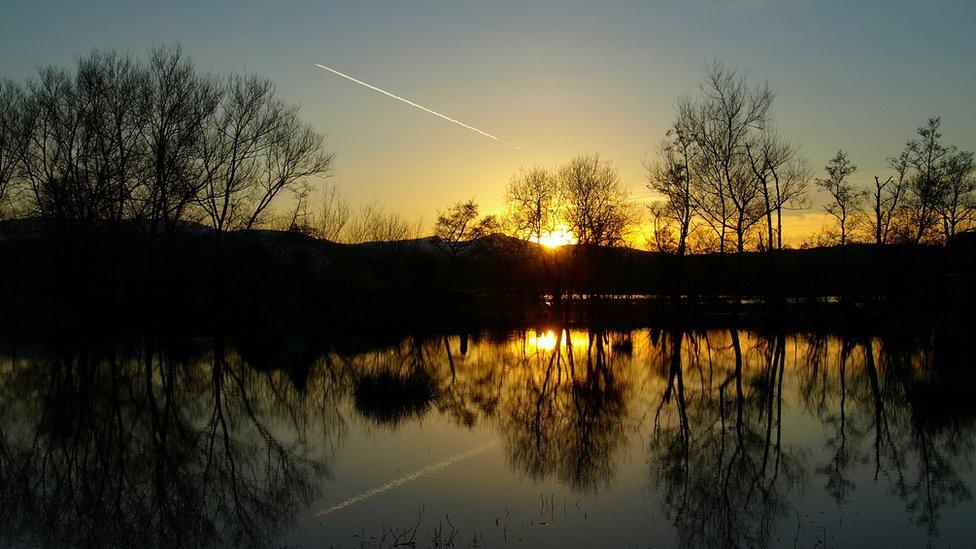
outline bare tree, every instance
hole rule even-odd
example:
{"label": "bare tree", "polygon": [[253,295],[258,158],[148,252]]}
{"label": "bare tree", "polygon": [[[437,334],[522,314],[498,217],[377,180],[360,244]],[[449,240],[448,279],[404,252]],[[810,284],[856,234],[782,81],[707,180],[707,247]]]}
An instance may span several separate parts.
{"label": "bare tree", "polygon": [[8,115],[8,122],[16,123],[16,146],[9,149],[18,165],[17,172],[27,191],[26,209],[62,227],[91,228],[100,222],[119,218],[118,166],[133,155],[127,154],[118,159],[114,135],[123,134],[123,139],[132,139],[128,121],[115,126],[112,85],[125,85],[120,76],[111,74],[118,65],[97,53],[80,60],[76,74],[54,68],[41,69],[36,79],[29,80],[17,103],[19,113]]}
{"label": "bare tree", "polygon": [[133,191],[144,183],[146,160],[146,99],[149,89],[145,71],[132,57],[96,51],[79,61],[75,74],[55,68],[41,68],[36,79],[29,80],[17,103],[18,114],[9,117],[5,125],[16,123],[16,146],[6,149],[18,165],[17,171],[26,191],[24,209],[57,224],[89,227],[106,220],[118,222],[125,216],[135,214]]}
{"label": "bare tree", "polygon": [[351,210],[347,201],[339,192],[335,185],[325,185],[320,201],[317,228],[318,236],[327,240],[337,242],[341,240],[351,218]]}
{"label": "bare tree", "polygon": [[200,203],[212,227],[218,232],[239,228],[246,222],[249,216],[246,210],[255,196],[260,164],[274,137],[279,105],[275,100],[272,83],[263,79],[233,75],[225,87],[221,103],[216,115],[208,120],[205,137],[200,144],[200,155],[205,173]]}
{"label": "bare tree", "polygon": [[60,229],[89,229],[107,224],[119,229],[124,221],[135,220],[151,234],[173,232],[184,221],[206,218],[217,232],[254,227],[282,191],[290,191],[296,198],[294,221],[305,216],[312,177],[329,175],[334,155],[323,151],[323,137],[298,118],[298,109],[277,99],[269,81],[253,77],[231,76],[223,82],[208,74],[200,74],[177,46],[150,49],[147,61],[131,55],[97,50],[79,59],[74,72],[53,68],[44,68],[22,88],[6,82],[0,89],[0,200],[5,202],[14,183],[25,195],[19,209],[39,216]]}
{"label": "bare tree", "polygon": [[938,116],[928,120],[927,125],[918,129],[916,138],[907,142],[905,150],[907,161],[913,172],[908,182],[908,199],[906,203],[911,240],[918,243],[933,237],[933,231],[939,220],[939,204],[945,183],[948,166],[957,151],[954,147],[945,146],[941,142],[942,135],[939,130],[942,121]]}
{"label": "bare tree", "polygon": [[648,204],[648,211],[650,215],[651,227],[651,234],[642,233],[647,245],[660,252],[683,255],[687,248],[687,237],[685,237],[685,247],[681,248],[681,233],[680,224],[676,230],[677,223],[671,217],[672,213],[667,202],[660,201]]}
{"label": "bare tree", "polygon": [[245,226],[246,230],[252,228],[265,210],[269,207],[280,192],[312,177],[327,177],[331,175],[335,154],[324,150],[324,137],[308,124],[301,121],[298,115],[298,107],[288,106],[278,113],[279,118],[276,130],[266,155],[262,158],[261,169],[261,177],[258,183],[257,199],[252,207],[250,216]]}
{"label": "bare tree", "polygon": [[846,246],[850,220],[860,211],[861,204],[867,195],[866,191],[857,189],[847,180],[847,176],[856,171],[856,166],[849,160],[846,152],[840,150],[828,163],[825,167],[828,177],[824,179],[817,179],[817,186],[829,193],[832,200],[823,207],[837,220],[840,230],[840,246]]}
{"label": "bare tree", "polygon": [[552,173],[545,168],[536,166],[530,169],[522,169],[512,177],[506,188],[506,200],[507,206],[506,223],[514,236],[527,240],[538,240],[556,229],[559,222],[560,200],[559,189]]}
{"label": "bare tree", "polygon": [[[679,126],[669,131],[659,150],[659,161],[652,164],[645,163],[648,181],[648,188],[663,197],[663,201],[652,204],[650,208],[654,225],[654,240],[659,250],[663,251],[671,249],[670,241],[674,241],[673,251],[678,255],[685,255],[688,237],[693,228],[693,221],[697,214],[697,204],[692,196],[698,182],[694,177],[691,164],[697,152],[695,144]],[[677,237],[672,235],[671,225],[677,226]]]}
{"label": "bare tree", "polygon": [[797,154],[780,170],[774,171],[773,178],[775,193],[775,201],[774,205],[776,218],[776,249],[783,249],[783,210],[801,210],[809,208],[810,203],[809,194],[810,187],[813,180],[811,167],[807,158]]}
{"label": "bare tree", "polygon": [[104,195],[98,198],[104,203],[102,215],[116,226],[133,213],[132,196],[149,166],[143,134],[147,120],[142,103],[147,91],[147,73],[136,58],[110,50],[96,51],[79,60],[77,78],[78,91],[89,110],[85,127],[86,139],[90,144],[88,164]]}
{"label": "bare tree", "polygon": [[969,151],[954,151],[946,163],[945,180],[936,204],[941,220],[945,242],[947,246],[958,231],[971,228],[976,218],[976,182],[973,152]]}
{"label": "bare tree", "polygon": [[677,125],[685,131],[701,151],[696,167],[701,178],[700,190],[694,194],[701,215],[717,234],[720,242],[720,251],[725,251],[726,231],[732,231],[736,239],[736,249],[741,253],[744,249],[746,236],[751,227],[763,218],[768,210],[764,203],[762,189],[750,162],[746,145],[757,142],[769,125],[774,94],[765,81],[750,87],[747,73],[739,73],[726,67],[722,62],[715,61],[707,69],[698,97],[686,97],[679,103]]}
{"label": "bare tree", "polygon": [[873,208],[872,231],[876,245],[880,246],[885,244],[889,241],[894,221],[904,195],[906,176],[909,167],[907,153],[903,153],[898,156],[888,158],[889,165],[897,174],[890,176],[882,182],[878,176],[874,176],[875,186],[873,196]]}
{"label": "bare tree", "polygon": [[222,94],[216,80],[210,75],[198,75],[191,61],[184,57],[179,47],[160,47],[150,51],[148,69],[148,83],[141,107],[147,116],[147,123],[143,133],[152,168],[147,171],[136,198],[141,204],[139,216],[145,220],[149,231],[153,233],[159,230],[172,231],[185,216],[189,207],[196,202],[202,187],[206,182],[198,167],[199,145],[203,139],[207,121],[218,109]]}
{"label": "bare tree", "polygon": [[620,244],[624,239],[626,230],[633,217],[633,207],[629,192],[620,183],[618,173],[610,161],[601,160],[599,154],[579,155],[559,170],[559,183],[561,195],[565,205],[564,216],[569,229],[573,233],[579,244],[586,246],[612,246]]}
{"label": "bare tree", "polygon": [[345,234],[344,240],[350,243],[379,242],[385,242],[405,240],[416,236],[416,231],[403,218],[398,212],[388,210],[378,202],[374,201],[362,206],[355,216],[351,218],[345,231],[340,231],[340,235]]}
{"label": "bare tree", "polygon": [[805,198],[809,185],[809,169],[806,160],[798,155],[798,149],[791,144],[781,139],[772,131],[767,131],[757,137],[757,143],[746,143],[746,153],[761,194],[766,228],[766,245],[769,250],[782,249],[782,213],[784,209],[805,205]]}
{"label": "bare tree", "polygon": [[316,230],[311,219],[312,215],[309,211],[309,201],[314,190],[313,186],[308,179],[304,179],[292,186],[290,190],[293,197],[293,206],[291,218],[287,230],[304,234],[309,235],[313,234]]}
{"label": "bare tree", "polygon": [[205,175],[200,204],[217,233],[233,229],[250,229],[283,189],[298,190],[294,187],[311,176],[329,176],[334,156],[323,152],[323,137],[298,120],[297,108],[286,105],[276,98],[273,84],[265,79],[234,75],[228,80],[217,115],[208,120],[207,129],[199,147]]}
{"label": "bare tree", "polygon": [[8,213],[8,209],[15,200],[13,194],[15,190],[14,185],[16,181],[17,159],[19,145],[21,104],[21,92],[18,86],[11,81],[0,81],[0,220],[5,219]]}
{"label": "bare tree", "polygon": [[456,203],[446,210],[438,211],[435,225],[434,234],[448,249],[454,258],[473,241],[481,237],[490,235],[498,229],[499,225],[495,216],[490,215],[479,218],[479,206],[473,198],[465,202]]}
{"label": "bare tree", "polygon": [[40,69],[38,78],[27,83],[23,108],[23,123],[18,129],[21,133],[22,144],[19,149],[21,171],[29,191],[30,210],[52,221],[59,222],[82,217],[79,194],[80,186],[78,181],[83,172],[77,164],[79,136],[82,115],[78,113],[77,96],[74,85],[67,72],[51,68]]}

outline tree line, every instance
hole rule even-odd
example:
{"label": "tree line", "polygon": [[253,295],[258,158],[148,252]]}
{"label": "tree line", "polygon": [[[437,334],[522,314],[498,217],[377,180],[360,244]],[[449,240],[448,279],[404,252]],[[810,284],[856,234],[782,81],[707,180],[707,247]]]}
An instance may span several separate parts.
{"label": "tree line", "polygon": [[78,59],[73,71],[48,66],[22,83],[5,80],[0,87],[0,209],[7,216],[38,216],[55,229],[73,231],[129,225],[152,234],[170,234],[189,221],[205,224],[218,233],[251,228],[265,222],[273,202],[283,194],[294,194],[298,215],[312,190],[310,180],[331,174],[335,154],[325,151],[323,136],[300,118],[298,108],[280,99],[271,81],[252,75],[203,73],[176,47],[156,47],[145,56],[98,50]]}
{"label": "tree line", "polygon": [[894,174],[885,178],[874,176],[874,186],[868,189],[860,188],[847,181],[847,176],[856,171],[856,167],[842,149],[824,167],[829,177],[815,181],[817,186],[825,190],[831,198],[824,208],[836,221],[841,246],[848,241],[853,229],[855,236],[860,229],[862,239],[880,245],[892,242],[946,244],[959,232],[973,229],[976,218],[976,182],[973,152],[942,143],[941,119],[937,117],[928,120],[926,125],[918,128],[916,136],[907,142],[903,152],[888,158],[888,163]]}
{"label": "tree line", "polygon": [[[438,212],[433,235],[453,245],[497,231],[537,243],[558,232],[570,234],[573,242],[586,246],[618,246],[632,243],[640,230],[652,249],[679,255],[694,252],[743,252],[749,249],[770,251],[783,249],[784,217],[789,210],[810,210],[815,191],[826,197],[823,208],[831,224],[810,239],[813,245],[844,245],[853,242],[947,245],[957,233],[976,228],[976,167],[972,153],[942,142],[940,117],[928,120],[900,153],[887,159],[893,175],[874,177],[874,185],[868,189],[849,181],[858,168],[842,149],[825,164],[825,177],[818,177],[798,145],[778,132],[773,113],[774,93],[767,82],[750,83],[749,74],[716,61],[709,66],[697,92],[679,99],[675,119],[659,146],[655,158],[645,164],[647,187],[657,198],[645,209],[639,208],[612,163],[596,154],[581,154],[560,166],[523,168],[513,175],[506,187],[504,215],[479,217],[474,198]],[[649,232],[640,229],[648,218]]]}
{"label": "tree line", "polygon": [[[48,66],[23,82],[7,80],[0,84],[0,217],[38,217],[55,229],[72,232],[129,225],[151,234],[170,234],[188,222],[200,223],[219,233],[265,226],[302,231],[327,240],[352,243],[413,239],[427,234],[423,226],[374,201],[354,210],[332,184],[319,188],[314,184],[332,173],[335,155],[325,149],[324,137],[299,117],[298,107],[280,99],[271,81],[252,75],[203,73],[176,47],[156,47],[143,56],[100,50],[79,58],[72,71]],[[559,233],[582,246],[626,246],[640,230],[651,248],[675,254],[783,249],[783,220],[787,211],[809,209],[815,190],[828,197],[824,208],[833,224],[815,243],[844,245],[850,242],[944,244],[976,224],[976,170],[973,153],[942,142],[940,118],[931,118],[889,163],[893,176],[875,176],[873,188],[863,188],[849,181],[857,166],[843,149],[826,163],[825,177],[817,178],[797,144],[777,131],[773,109],[775,94],[766,81],[752,82],[749,74],[716,61],[709,66],[697,91],[679,99],[674,120],[651,161],[646,162],[647,187],[657,198],[646,208],[639,207],[612,162],[596,154],[582,154],[557,167],[536,166],[520,169],[506,185],[504,214],[483,216],[473,197],[437,212],[432,232],[455,255],[470,241],[499,231],[535,243]]]}
{"label": "tree line", "polygon": [[749,75],[716,62],[710,65],[697,93],[679,100],[676,118],[659,148],[658,159],[647,166],[649,188],[663,198],[651,206],[654,243],[660,249],[683,254],[688,250],[743,251],[751,241],[757,249],[783,249],[783,211],[809,208],[812,190],[822,190],[829,198],[823,207],[835,224],[818,244],[846,244],[853,239],[882,245],[887,243],[946,244],[960,231],[972,229],[976,220],[976,181],[972,152],[942,143],[939,118],[931,118],[907,144],[902,152],[888,159],[894,176],[875,176],[873,189],[860,188],[847,179],[857,168],[842,149],[825,166],[826,177],[813,179],[808,160],[800,154],[799,147],[777,132],[772,112],[775,95],[766,81],[750,84]]}

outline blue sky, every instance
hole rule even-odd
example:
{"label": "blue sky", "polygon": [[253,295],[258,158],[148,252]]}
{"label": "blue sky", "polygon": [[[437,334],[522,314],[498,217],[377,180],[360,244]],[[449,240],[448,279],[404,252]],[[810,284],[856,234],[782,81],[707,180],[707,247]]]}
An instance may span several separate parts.
{"label": "blue sky", "polygon": [[[861,170],[854,179],[866,182],[885,172],[885,156],[896,153],[928,115],[942,115],[945,140],[971,150],[976,142],[976,1],[957,1],[673,0],[654,2],[209,2],[32,2],[5,0],[0,18],[0,75],[20,79],[45,64],[70,65],[75,57],[94,48],[110,47],[141,52],[155,44],[179,43],[201,68],[217,71],[246,70],[274,79],[283,98],[302,104],[304,117],[328,135],[329,147],[338,153],[334,182],[356,202],[376,198],[412,217],[432,218],[433,209],[475,194],[490,209],[500,208],[505,181],[521,165],[561,163],[580,151],[599,151],[616,162],[627,185],[644,196],[642,161],[663,137],[679,95],[695,90],[706,63],[716,57],[768,80],[778,92],[776,111],[781,133],[799,142],[814,166],[822,166],[839,147],[848,151]],[[521,145],[517,151],[315,68],[315,62],[328,65]]]}

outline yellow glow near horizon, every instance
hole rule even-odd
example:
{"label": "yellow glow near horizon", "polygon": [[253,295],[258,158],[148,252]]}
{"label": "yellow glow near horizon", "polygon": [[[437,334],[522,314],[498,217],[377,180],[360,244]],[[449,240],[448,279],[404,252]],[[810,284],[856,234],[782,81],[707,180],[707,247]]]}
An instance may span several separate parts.
{"label": "yellow glow near horizon", "polygon": [[532,241],[548,248],[556,248],[570,244],[575,244],[576,240],[573,234],[569,231],[565,225],[560,225],[553,230],[541,236],[533,236]]}

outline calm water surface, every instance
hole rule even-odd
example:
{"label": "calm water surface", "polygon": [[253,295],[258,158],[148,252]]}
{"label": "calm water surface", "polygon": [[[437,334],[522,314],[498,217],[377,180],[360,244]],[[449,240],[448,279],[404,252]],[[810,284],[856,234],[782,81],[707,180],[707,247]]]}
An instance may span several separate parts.
{"label": "calm water surface", "polygon": [[0,544],[233,544],[246,541],[293,546],[445,546],[838,546],[971,546],[976,540],[973,463],[976,423],[973,365],[961,342],[934,336],[893,338],[722,330],[609,332],[542,330],[394,339],[371,338],[314,340],[306,337],[176,340],[7,341],[0,352]]}

